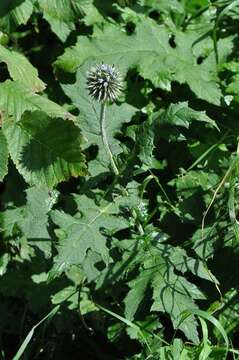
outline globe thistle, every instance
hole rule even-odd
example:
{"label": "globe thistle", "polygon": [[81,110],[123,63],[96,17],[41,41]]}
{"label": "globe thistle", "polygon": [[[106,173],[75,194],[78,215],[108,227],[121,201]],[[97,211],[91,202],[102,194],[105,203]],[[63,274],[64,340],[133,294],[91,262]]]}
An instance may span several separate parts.
{"label": "globe thistle", "polygon": [[90,70],[87,75],[87,88],[90,96],[94,99],[98,101],[103,103],[108,102],[113,102],[117,99],[122,88],[122,80],[120,74],[117,70],[114,65],[110,65],[102,63],[103,64],[98,65]]}

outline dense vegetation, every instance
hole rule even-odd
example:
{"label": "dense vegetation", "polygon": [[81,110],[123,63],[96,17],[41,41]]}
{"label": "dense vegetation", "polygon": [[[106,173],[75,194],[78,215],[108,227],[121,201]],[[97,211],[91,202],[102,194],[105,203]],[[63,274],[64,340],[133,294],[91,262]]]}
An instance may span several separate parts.
{"label": "dense vegetation", "polygon": [[[104,360],[206,360],[239,359],[238,279],[239,275],[238,179],[239,163],[239,40],[238,36],[239,0],[1,0],[0,9],[0,237],[0,359],[5,360],[65,359]],[[122,89],[116,101],[105,104],[105,131],[112,158],[104,140],[101,127],[102,105],[90,96],[87,89],[87,73],[102,63],[115,67],[122,74]]]}

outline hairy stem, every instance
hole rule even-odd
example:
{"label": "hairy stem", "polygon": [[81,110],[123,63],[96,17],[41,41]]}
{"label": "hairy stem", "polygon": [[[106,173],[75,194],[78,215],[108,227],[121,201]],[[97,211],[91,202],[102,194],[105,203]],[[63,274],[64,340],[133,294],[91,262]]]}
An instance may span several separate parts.
{"label": "hairy stem", "polygon": [[116,176],[119,175],[119,172],[117,167],[113,158],[113,156],[108,143],[105,127],[105,123],[106,117],[105,115],[106,111],[106,104],[104,103],[101,104],[100,123],[100,128],[102,140],[107,154],[110,160],[111,166],[113,171]]}

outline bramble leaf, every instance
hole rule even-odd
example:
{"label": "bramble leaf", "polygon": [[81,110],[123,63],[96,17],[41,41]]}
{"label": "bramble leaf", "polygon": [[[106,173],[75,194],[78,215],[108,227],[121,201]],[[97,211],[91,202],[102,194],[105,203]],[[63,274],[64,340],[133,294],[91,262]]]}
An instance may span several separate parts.
{"label": "bramble leaf", "polygon": [[18,52],[8,49],[0,44],[0,62],[6,63],[9,72],[13,80],[18,81],[25,85],[27,88],[33,92],[37,92],[45,90],[45,85],[43,81],[38,77],[38,72],[36,68],[34,68],[32,64],[28,61],[26,57]]}
{"label": "bramble leaf", "polygon": [[9,148],[10,155],[18,170],[25,180],[31,184],[40,185],[45,185],[51,188],[62,181],[68,180],[71,176],[75,177],[85,175],[87,172],[85,162],[85,158],[81,151],[82,137],[80,131],[72,122],[68,122],[61,119],[50,119],[43,113],[39,112],[35,112],[31,114],[26,114],[20,122],[16,123],[11,119],[5,119],[3,129]]}
{"label": "bramble leaf", "polygon": [[45,113],[51,117],[60,117],[66,119],[75,120],[75,117],[65,110],[64,108],[50,100],[46,97],[38,94],[34,94],[19,82],[15,82],[8,80],[0,84],[0,105],[3,112],[5,116],[12,116],[18,122],[21,118],[22,114],[26,111],[34,111],[39,110]]}
{"label": "bramble leaf", "polygon": [[0,25],[2,29],[3,27],[5,31],[9,33],[15,30],[19,25],[26,24],[31,16],[33,11],[33,4],[32,0],[26,0],[21,3],[17,2],[17,6],[14,7],[12,3],[10,4],[9,11],[3,16],[5,17],[1,17],[1,11],[0,14]]}
{"label": "bramble leaf", "polygon": [[74,12],[72,6],[72,2],[69,0],[50,0],[52,1],[44,0],[38,0],[39,5],[42,12],[43,12],[43,16],[49,23],[53,32],[60,38],[60,40],[64,42],[67,38],[71,31],[75,29],[74,18]]}

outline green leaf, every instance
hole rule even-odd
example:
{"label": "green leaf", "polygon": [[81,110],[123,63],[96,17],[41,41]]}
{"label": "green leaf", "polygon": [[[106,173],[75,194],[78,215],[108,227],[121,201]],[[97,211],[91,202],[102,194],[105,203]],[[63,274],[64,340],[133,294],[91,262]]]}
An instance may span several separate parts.
{"label": "green leaf", "polygon": [[68,180],[72,176],[76,177],[84,175],[87,173],[84,156],[81,151],[82,137],[79,129],[71,122],[65,121],[61,119],[50,119],[43,113],[39,112],[35,112],[31,114],[26,114],[20,122],[16,123],[11,119],[6,119],[4,122],[3,130],[7,140],[10,151],[10,155],[18,170],[25,180],[31,184],[40,185],[45,185],[51,188],[60,182]]}
{"label": "green leaf", "polygon": [[49,222],[48,224],[48,214],[55,202],[57,198],[57,193],[49,192],[46,187],[33,187],[26,190],[27,196],[27,203],[24,209],[22,216],[21,222],[19,224],[23,233],[28,239],[28,243],[32,245],[37,247],[44,252],[46,258],[49,258],[51,254],[51,247],[52,249],[51,238],[48,231]]}
{"label": "green leaf", "polygon": [[0,180],[1,182],[7,173],[8,169],[8,151],[7,142],[5,137],[1,129],[0,132]]}
{"label": "green leaf", "polygon": [[199,259],[195,259],[189,256],[188,255],[185,250],[179,247],[172,247],[170,257],[170,259],[173,263],[176,269],[184,274],[186,272],[190,272],[195,275],[201,278],[218,284],[217,280],[209,270],[204,266],[203,262]]}
{"label": "green leaf", "polygon": [[26,24],[31,16],[33,11],[33,4],[31,0],[25,0],[25,1],[21,3],[17,6],[8,12],[4,17],[0,19],[0,24],[1,28],[3,28],[9,33],[15,30],[15,28],[19,26],[19,25]]}
{"label": "green leaf", "polygon": [[170,34],[166,28],[162,26],[159,27],[155,22],[148,19],[145,19],[137,24],[135,32],[130,36],[126,35],[119,27],[110,25],[106,26],[103,31],[97,30],[93,36],[88,38],[84,36],[79,36],[75,46],[67,49],[65,53],[56,60],[56,65],[66,71],[71,72],[75,72],[80,65],[90,58],[94,59],[96,63],[104,62],[117,65],[124,76],[130,68],[136,68],[142,77],[151,80],[154,85],[169,90],[171,81],[177,81],[182,84],[187,83],[193,92],[200,98],[218,105],[220,104],[221,92],[217,83],[219,79],[217,76],[214,57],[209,55],[202,64],[197,64],[197,59],[200,54],[198,49],[195,56],[192,46],[198,34],[190,33],[185,33],[178,31],[175,34],[176,47],[171,47],[169,42],[170,38]]}
{"label": "green leaf", "polygon": [[73,2],[72,4],[74,9],[83,16],[82,22],[83,21],[85,25],[89,26],[93,25],[92,26],[96,27],[97,25],[105,22],[104,18],[100,12],[94,4],[94,0],[82,0],[79,2]]}
{"label": "green leaf", "polygon": [[45,85],[38,76],[38,71],[31,64],[24,55],[12,50],[10,50],[1,45],[0,46],[0,62],[6,63],[8,70],[10,74],[13,79],[20,82],[26,86],[30,91],[37,92],[45,90]]}
{"label": "green leaf", "polygon": [[156,120],[158,119],[159,124],[166,124],[180,126],[187,128],[195,121],[204,122],[208,124],[212,127],[216,127],[218,129],[217,125],[216,125],[215,121],[208,117],[205,111],[197,111],[193,109],[188,106],[188,102],[179,102],[181,103],[174,104],[170,104],[167,110],[163,112],[161,111],[157,113],[154,114],[153,119]]}
{"label": "green leaf", "polygon": [[60,40],[64,42],[67,38],[71,31],[75,29],[74,20],[74,12],[72,6],[72,2],[69,0],[50,0],[52,1],[44,0],[38,0],[39,6],[43,13],[43,16],[49,23],[53,32],[58,36]]}
{"label": "green leaf", "polygon": [[69,266],[82,264],[86,256],[87,250],[89,249],[101,255],[104,262],[108,263],[110,258],[106,244],[107,235],[105,233],[106,231],[110,237],[110,235],[128,226],[128,222],[119,213],[119,205],[121,198],[116,198],[112,203],[104,202],[100,207],[95,204],[94,200],[89,198],[84,195],[74,197],[77,201],[79,205],[79,212],[74,217],[57,210],[52,212],[52,219],[55,224],[58,225],[63,232],[63,238],[60,240],[58,248],[58,255],[55,261],[56,267],[62,271],[66,270]]}
{"label": "green leaf", "polygon": [[[151,286],[153,291],[151,311],[157,311],[169,314],[175,329],[179,326],[180,330],[182,330],[188,339],[192,340],[194,343],[198,343],[199,339],[197,329],[197,321],[193,318],[187,319],[188,321],[183,324],[180,323],[180,316],[181,312],[190,308],[198,308],[194,300],[200,299],[204,299],[205,297],[198,287],[186,279],[185,272],[190,272],[202,278],[215,282],[215,278],[207,272],[203,266],[201,261],[196,261],[192,258],[188,257],[184,251],[177,247],[159,244],[155,243],[155,245],[147,246],[146,251],[143,246],[139,247],[138,255],[134,255],[134,261],[139,264],[139,275],[129,282],[130,290],[124,300],[126,318],[133,319],[140,304],[145,298],[147,288]],[[130,250],[129,256],[133,251],[131,246],[128,250]],[[127,252],[125,248],[124,253],[124,257],[126,257]],[[181,271],[185,276],[180,275]]]}
{"label": "green leaf", "polygon": [[126,318],[132,321],[137,310],[144,297],[145,293],[146,290],[152,279],[152,273],[142,272],[137,278],[128,283],[128,284],[131,289],[128,293],[124,300],[125,306],[125,314]]}
{"label": "green leaf", "polygon": [[8,80],[3,83],[0,83],[0,105],[5,115],[14,117],[15,121],[19,121],[22,115],[26,110],[33,111],[39,110],[46,113],[49,117],[60,117],[66,119],[75,120],[75,117],[65,110],[64,108],[50,100],[47,97],[33,93],[23,85],[19,82],[15,82]]}
{"label": "green leaf", "polygon": [[179,325],[180,321],[180,316],[182,312],[190,308],[197,308],[193,300],[196,299],[202,299],[203,297],[202,293],[198,290],[196,286],[189,282],[183,277],[175,274],[167,265],[162,263],[161,268],[155,276],[152,283],[153,291],[153,304],[150,311],[158,311],[165,312],[169,314],[175,328],[179,327],[179,329],[183,331],[186,336],[195,343],[199,342],[197,330],[197,321],[192,317],[188,318],[185,322]]}

